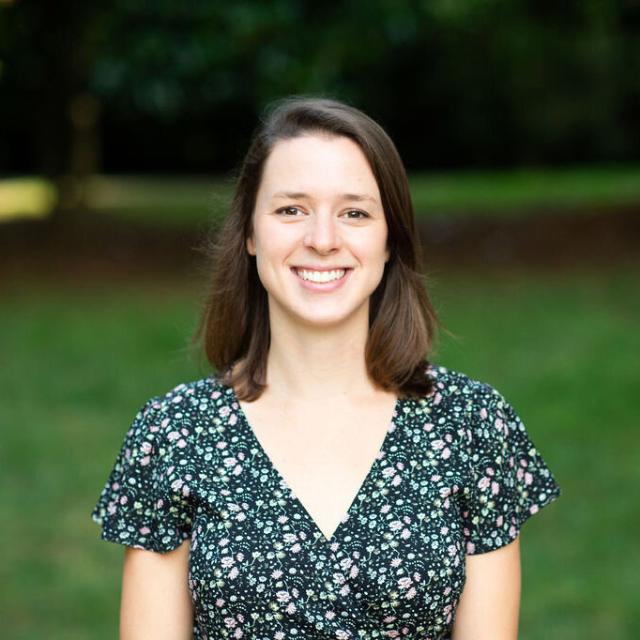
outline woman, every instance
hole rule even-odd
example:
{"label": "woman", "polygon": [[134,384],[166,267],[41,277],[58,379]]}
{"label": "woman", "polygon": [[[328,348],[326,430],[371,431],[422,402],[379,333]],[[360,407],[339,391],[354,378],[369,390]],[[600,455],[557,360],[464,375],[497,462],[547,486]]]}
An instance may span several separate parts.
{"label": "woman", "polygon": [[422,282],[418,240],[406,175],[393,143],[376,123],[355,108],[327,99],[291,98],[277,103],[260,127],[243,162],[229,216],[214,245],[212,286],[198,332],[216,374],[183,384],[146,402],[137,414],[94,511],[104,539],[126,545],[120,623],[122,638],[309,638],[406,638],[511,640],[517,637],[520,590],[519,530],[526,518],[559,496],[559,488],[511,405],[492,387],[427,360],[438,321]]}

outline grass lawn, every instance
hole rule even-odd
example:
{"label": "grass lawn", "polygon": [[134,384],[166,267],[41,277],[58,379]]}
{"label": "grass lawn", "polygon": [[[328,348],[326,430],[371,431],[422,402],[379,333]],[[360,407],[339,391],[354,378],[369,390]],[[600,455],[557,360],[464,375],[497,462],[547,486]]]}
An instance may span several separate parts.
{"label": "grass lawn", "polygon": [[[410,178],[415,210],[421,216],[524,215],[531,212],[551,209],[556,212],[640,204],[640,166],[622,165],[616,166],[526,169],[503,171],[476,171],[441,173],[414,173]],[[178,226],[206,225],[223,217],[232,192],[232,178],[212,177],[141,176],[101,176],[91,178],[86,187],[87,202],[93,211],[146,223]],[[50,186],[36,178],[0,179],[0,221],[16,217],[45,217],[55,202]]]}
{"label": "grass lawn", "polygon": [[[564,495],[526,523],[522,535],[523,571],[521,637],[526,640],[632,640],[640,627],[637,593],[640,463],[637,429],[640,388],[637,359],[640,348],[640,274],[620,271],[563,273],[515,271],[505,274],[433,273],[432,293],[443,319],[456,338],[444,334],[434,361],[495,385],[515,407],[560,484]],[[189,358],[185,340],[195,323],[198,293],[181,282],[88,284],[80,289],[25,280],[2,292],[0,348],[3,364],[0,369],[2,444],[0,456],[0,542],[7,552],[0,567],[0,600],[3,604],[3,636],[15,640],[99,640],[116,638],[122,547],[99,540],[99,530],[89,516],[132,418],[145,399],[207,373]]]}

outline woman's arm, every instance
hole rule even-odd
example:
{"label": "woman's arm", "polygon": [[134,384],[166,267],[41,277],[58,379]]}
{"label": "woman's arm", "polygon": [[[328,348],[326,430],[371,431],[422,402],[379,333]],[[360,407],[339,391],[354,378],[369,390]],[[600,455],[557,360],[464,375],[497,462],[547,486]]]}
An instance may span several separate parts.
{"label": "woman's arm", "polygon": [[190,541],[186,540],[181,546],[170,552],[162,553],[129,547],[125,548],[120,618],[120,640],[191,640],[193,636],[193,613],[192,602],[188,584],[188,564]]}
{"label": "woman's arm", "polygon": [[466,556],[466,580],[454,620],[452,640],[517,640],[521,581],[519,537],[510,543],[492,552]]}

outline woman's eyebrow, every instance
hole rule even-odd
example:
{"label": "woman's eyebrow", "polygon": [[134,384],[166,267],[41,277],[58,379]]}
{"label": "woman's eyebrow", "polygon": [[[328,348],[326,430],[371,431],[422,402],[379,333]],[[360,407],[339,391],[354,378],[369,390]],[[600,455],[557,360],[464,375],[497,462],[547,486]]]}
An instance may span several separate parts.
{"label": "woman's eyebrow", "polygon": [[[341,195],[339,199],[345,201],[353,201],[355,202],[370,201],[377,204],[378,200],[372,196],[365,194],[346,193]],[[273,198],[290,199],[312,199],[309,194],[302,192],[279,192],[273,195]]]}

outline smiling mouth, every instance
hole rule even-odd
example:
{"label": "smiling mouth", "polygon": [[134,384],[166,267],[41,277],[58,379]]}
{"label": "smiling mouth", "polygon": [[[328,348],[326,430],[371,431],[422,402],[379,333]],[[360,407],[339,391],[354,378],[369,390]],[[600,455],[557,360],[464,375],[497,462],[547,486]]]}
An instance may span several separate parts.
{"label": "smiling mouth", "polygon": [[314,270],[300,269],[292,266],[292,271],[300,278],[305,281],[320,284],[334,282],[342,279],[350,269],[348,268],[318,271]]}

